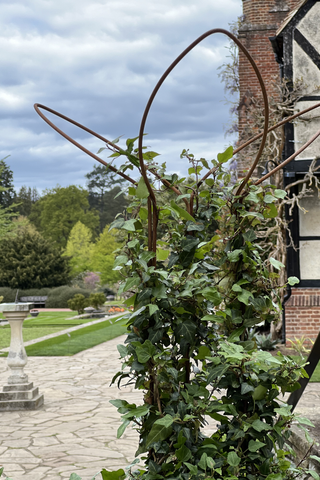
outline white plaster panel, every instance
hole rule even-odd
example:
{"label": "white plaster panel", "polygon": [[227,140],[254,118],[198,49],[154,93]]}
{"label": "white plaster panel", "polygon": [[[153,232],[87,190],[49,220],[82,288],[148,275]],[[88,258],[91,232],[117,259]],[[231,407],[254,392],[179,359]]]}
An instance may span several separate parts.
{"label": "white plaster panel", "polygon": [[[302,119],[295,120],[294,127],[294,139],[295,141],[294,146],[296,151],[312,137],[320,128],[320,107],[302,116]],[[299,155],[296,158],[296,160],[312,159],[313,158],[320,155],[320,135],[312,144]],[[311,106],[316,103],[320,102],[320,94],[318,93],[319,98],[318,102],[313,101],[309,101],[297,102],[295,112],[301,111]]]}
{"label": "white plaster panel", "polygon": [[320,40],[320,31],[319,27],[320,21],[320,4],[318,1],[308,12],[299,23],[298,26],[299,31],[305,36],[315,49],[319,50]]}
{"label": "white plaster panel", "polygon": [[[298,44],[294,39],[293,44],[293,79],[294,81],[302,79],[306,87],[305,94],[309,94],[308,95],[316,93],[320,85],[320,71],[314,63],[310,58]],[[319,52],[320,48],[320,39],[317,49]]]}
{"label": "white plaster panel", "polygon": [[318,195],[318,192],[315,188],[313,194],[300,200],[300,204],[307,212],[305,213],[301,210],[299,210],[299,226],[300,236],[320,236],[320,199]]}
{"label": "white plaster panel", "polygon": [[320,241],[316,240],[312,241],[304,241],[300,242],[300,270],[301,280],[316,280],[320,279]]}

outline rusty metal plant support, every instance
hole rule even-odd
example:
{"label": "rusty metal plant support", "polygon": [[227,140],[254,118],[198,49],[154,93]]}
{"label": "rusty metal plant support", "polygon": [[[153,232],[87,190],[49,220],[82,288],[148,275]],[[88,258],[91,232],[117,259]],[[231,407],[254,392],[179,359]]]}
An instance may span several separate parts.
{"label": "rusty metal plant support", "polygon": [[[182,194],[178,188],[173,186],[166,180],[162,179],[154,169],[148,167],[143,158],[143,139],[146,121],[153,102],[161,86],[169,75],[178,64],[192,49],[209,36],[218,33],[228,36],[239,48],[244,54],[250,63],[257,77],[262,93],[264,105],[264,131],[256,135],[234,150],[234,155],[255,141],[262,139],[259,148],[257,155],[248,172],[238,188],[236,195],[247,195],[245,188],[253,173],[261,157],[266,141],[268,133],[302,115],[320,106],[320,102],[283,120],[270,128],[268,127],[269,111],[267,92],[260,72],[255,62],[249,52],[235,36],[226,30],[218,28],[208,31],[199,37],[182,52],[167,69],[159,80],[150,96],[144,111],[140,125],[138,149],[139,155],[139,165],[138,169],[144,180],[149,192],[148,203],[148,250],[156,253],[156,237],[158,218],[158,209],[155,195],[147,174],[152,174],[165,185],[173,190],[178,195]],[[121,148],[101,135],[66,116],[46,106],[36,103],[34,107],[36,111],[44,121],[50,125],[53,129],[71,143],[96,160],[131,183],[137,185],[136,181],[80,144],[60,129],[43,114],[42,109],[61,118],[101,140],[110,148],[121,153]],[[254,183],[258,185],[288,164],[309,146],[320,134],[319,129],[301,148],[262,178]],[[320,333],[309,357],[313,361],[309,369],[309,373],[314,370],[320,358]],[[300,379],[301,389],[291,395],[289,400],[294,408],[302,394],[308,382]],[[194,191],[189,200],[183,199],[189,214],[193,214]],[[199,187],[218,167],[214,167],[197,183]],[[156,266],[156,256],[150,262]]]}

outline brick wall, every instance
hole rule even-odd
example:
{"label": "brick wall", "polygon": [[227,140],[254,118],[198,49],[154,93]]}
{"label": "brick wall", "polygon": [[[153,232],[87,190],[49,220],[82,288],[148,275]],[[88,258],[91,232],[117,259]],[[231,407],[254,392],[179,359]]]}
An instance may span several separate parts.
{"label": "brick wall", "polygon": [[[277,98],[278,94],[278,90],[274,87],[274,82],[279,80],[279,65],[276,61],[269,37],[275,36],[277,30],[293,9],[300,5],[301,0],[243,0],[243,21],[239,31],[239,38],[244,45],[249,51],[255,60],[263,78],[267,89],[268,95]],[[245,130],[248,125],[248,118],[245,111],[251,102],[251,95],[262,99],[259,83],[253,69],[244,55],[240,51],[239,60],[240,94],[239,121],[239,131],[240,139],[245,134]],[[245,164],[239,164],[240,175],[249,167]],[[251,158],[247,159],[251,164]]]}
{"label": "brick wall", "polygon": [[[295,337],[300,338],[304,336],[313,340],[315,340],[320,330],[320,288],[293,288],[291,296],[285,305],[286,335],[287,340]],[[286,346],[290,346],[289,341]]]}
{"label": "brick wall", "polygon": [[[277,92],[272,84],[274,79],[279,79],[279,64],[276,62],[269,37],[275,36],[276,32],[288,15],[296,8],[301,5],[302,0],[242,0],[244,19],[239,31],[239,38],[252,55],[258,66],[265,82],[268,94],[276,98]],[[292,294],[285,307],[286,329],[286,338],[291,339],[305,337],[315,340],[320,330],[320,288],[297,288],[292,290]],[[250,104],[252,95],[261,96],[258,82],[251,66],[241,52],[239,58],[240,94],[239,123],[240,141],[248,124],[246,109]],[[240,175],[246,170],[251,162],[249,157],[246,164],[239,165]]]}

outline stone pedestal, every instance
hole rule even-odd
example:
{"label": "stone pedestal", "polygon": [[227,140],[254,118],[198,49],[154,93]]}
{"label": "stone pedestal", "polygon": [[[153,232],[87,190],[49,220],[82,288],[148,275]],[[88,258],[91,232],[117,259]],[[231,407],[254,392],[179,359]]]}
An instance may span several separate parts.
{"label": "stone pedestal", "polygon": [[35,409],[39,408],[44,403],[44,396],[39,394],[38,389],[33,386],[28,380],[28,376],[24,373],[24,368],[27,362],[27,357],[23,342],[22,328],[24,319],[28,316],[31,304],[27,303],[17,303],[15,304],[0,304],[0,309],[10,324],[11,332],[11,340],[9,352],[7,359],[9,371],[8,384],[3,386],[3,390],[0,394],[0,411]]}

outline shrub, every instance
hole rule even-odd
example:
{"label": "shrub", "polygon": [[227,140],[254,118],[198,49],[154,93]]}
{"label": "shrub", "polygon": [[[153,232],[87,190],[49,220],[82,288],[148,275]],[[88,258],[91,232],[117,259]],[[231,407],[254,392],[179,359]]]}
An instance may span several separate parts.
{"label": "shrub", "polygon": [[78,313],[80,315],[84,313],[84,309],[88,306],[89,306],[89,301],[81,294],[76,294],[73,298],[68,300],[68,307],[72,310],[76,310]]}
{"label": "shrub", "polygon": [[58,287],[54,289],[50,290],[46,304],[46,308],[68,308],[68,300],[72,299],[76,294],[82,294],[85,298],[89,297],[91,292],[89,290],[77,288],[73,288],[68,286],[61,286],[63,287]]}
{"label": "shrub", "polygon": [[32,235],[29,233],[25,233],[13,238],[6,238],[1,242],[0,257],[0,285],[21,289],[49,287],[55,287],[69,282],[69,268],[67,259],[61,256],[61,252],[56,248],[47,240],[38,235]]}
{"label": "shrub", "polygon": [[3,302],[6,303],[10,303],[15,301],[15,298],[17,289],[12,289],[9,287],[0,287],[0,295],[3,296]]}
{"label": "shrub", "polygon": [[32,289],[20,290],[19,291],[19,298],[23,296],[47,296],[52,289],[48,288],[39,288],[41,289],[34,288],[30,288]]}
{"label": "shrub", "polygon": [[271,334],[265,335],[266,334],[262,334],[260,335],[256,335],[255,338],[257,346],[259,350],[268,351],[274,350],[275,349],[277,344],[277,340],[272,340]]}
{"label": "shrub", "polygon": [[102,293],[94,293],[92,294],[91,294],[88,301],[90,306],[92,306],[96,309],[99,309],[100,306],[103,305],[106,300],[106,298],[104,294]]}

